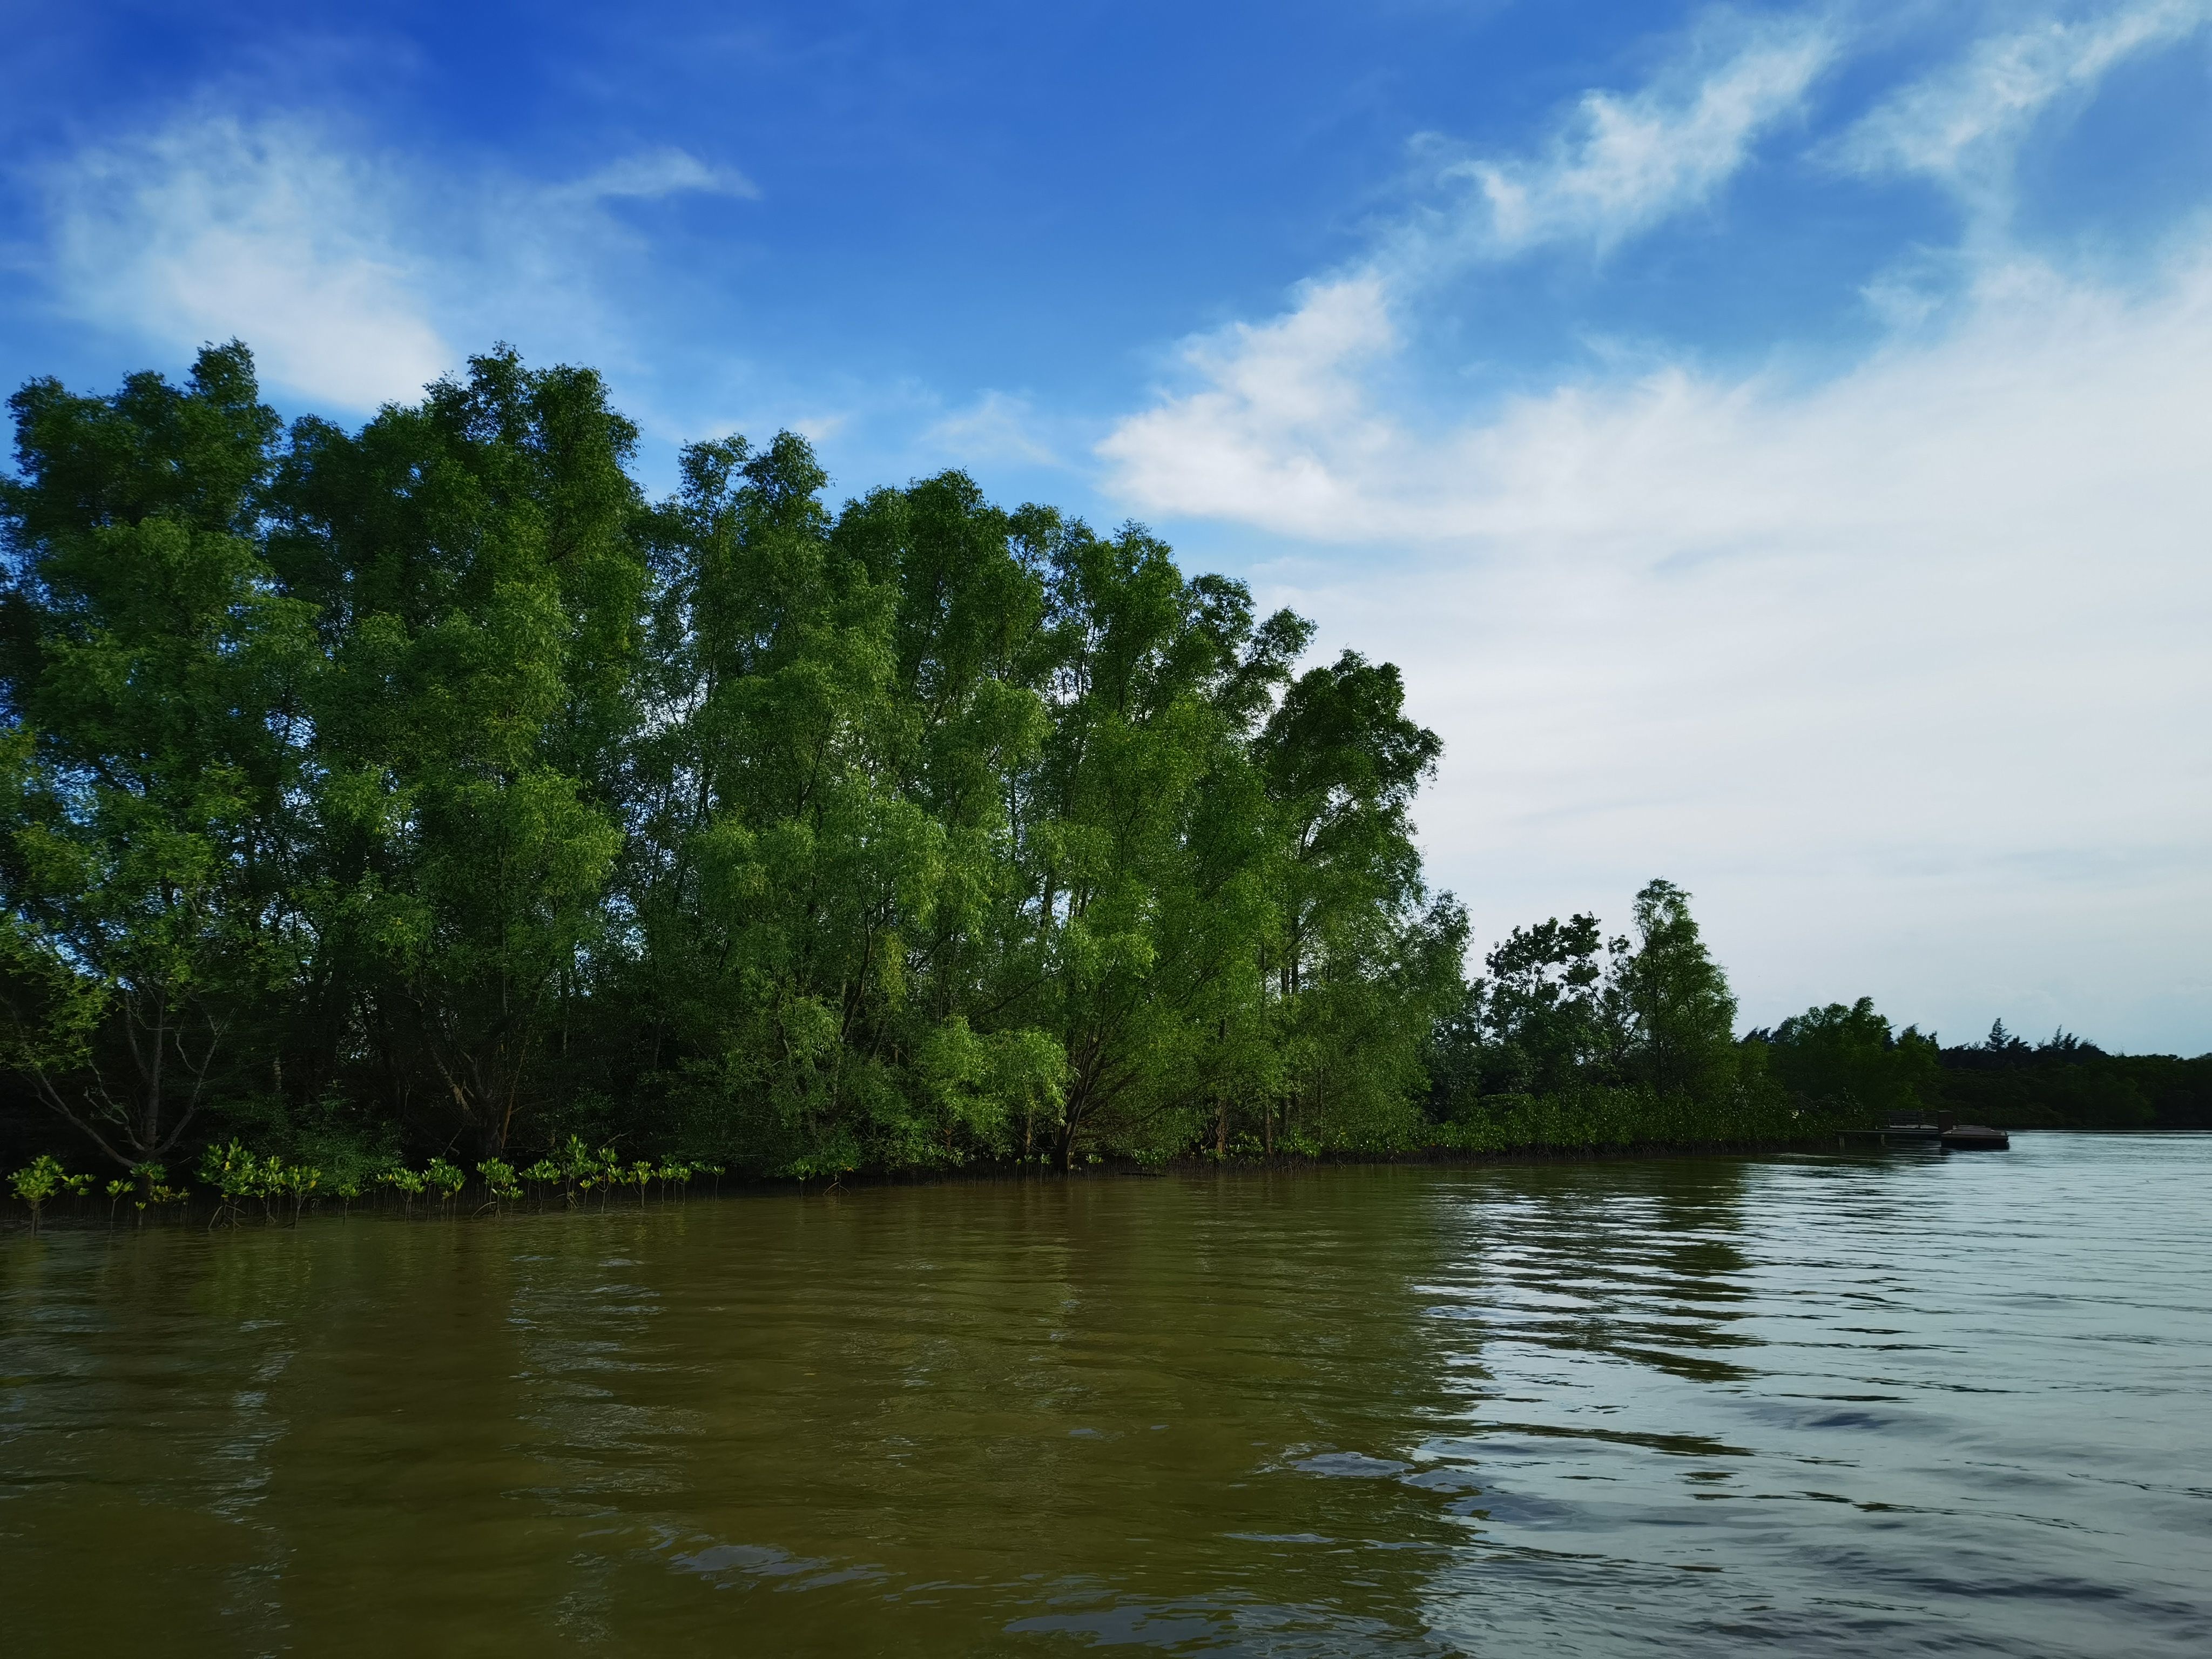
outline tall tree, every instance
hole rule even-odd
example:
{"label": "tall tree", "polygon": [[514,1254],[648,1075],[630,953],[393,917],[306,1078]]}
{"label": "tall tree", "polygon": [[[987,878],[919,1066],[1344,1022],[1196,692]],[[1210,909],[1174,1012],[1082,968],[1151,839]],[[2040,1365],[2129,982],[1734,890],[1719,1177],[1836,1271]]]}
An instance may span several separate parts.
{"label": "tall tree", "polygon": [[1891,1022],[1876,1011],[1870,998],[1860,998],[1854,1005],[1831,1004],[1786,1019],[1771,1033],[1770,1068],[1780,1085],[1811,1104],[1856,1116],[1893,1117],[1935,1110],[1941,1085],[1936,1044],[1913,1027],[1893,1035]]}
{"label": "tall tree", "polygon": [[34,381],[16,398],[21,476],[7,483],[0,665],[6,713],[0,975],[9,1066],[125,1161],[175,1146],[207,1105],[275,1134],[346,1116],[362,1134],[483,1151],[589,1133],[719,1154],[787,1174],[1226,1144],[1231,1132],[1341,1145],[1404,1134],[1434,1012],[1459,994],[1465,917],[1423,886],[1409,808],[1439,744],[1406,714],[1398,672],[1352,653],[1294,675],[1313,629],[1287,611],[1261,619],[1242,583],[1182,572],[1166,546],[1133,526],[1105,536],[1040,506],[1002,512],[958,472],[825,507],[823,471],[803,439],[692,446],[674,498],[648,505],[629,474],[636,435],[588,370],[531,370],[502,348],[352,431],[310,417],[282,432],[236,345],[205,354],[187,387],[143,375],[106,399]]}
{"label": "tall tree", "polygon": [[1434,775],[1442,740],[1403,714],[1404,690],[1397,668],[1345,651],[1335,663],[1312,668],[1289,685],[1254,745],[1277,823],[1280,854],[1275,866],[1278,918],[1267,956],[1274,1013],[1288,1066],[1282,1121],[1326,1134],[1358,1124],[1387,1135],[1423,1083],[1418,1054],[1449,992],[1457,990],[1466,923],[1449,896],[1430,912],[1412,833],[1411,803],[1422,781]]}
{"label": "tall tree", "polygon": [[1491,1093],[1555,1094],[1615,1079],[1625,1044],[1623,1002],[1610,967],[1626,961],[1631,947],[1626,937],[1606,942],[1595,915],[1577,913],[1563,924],[1555,917],[1527,927],[1516,927],[1485,958],[1486,976],[1479,984],[1477,1022],[1483,1051],[1481,1089]]}
{"label": "tall tree", "polygon": [[465,1122],[480,1147],[496,1152],[546,1087],[541,1069],[605,917],[604,901],[622,838],[623,787],[647,580],[635,487],[623,470],[636,436],[588,370],[527,371],[505,350],[471,360],[468,379],[436,384],[420,406],[386,409],[356,435],[303,422],[274,491],[281,521],[270,553],[293,587],[319,602],[330,668],[315,703],[314,884],[306,905],[321,957],[315,974],[346,1011],[341,1036],[355,1038],[398,1110],[411,1109],[423,1090]]}
{"label": "tall tree", "polygon": [[1035,524],[1048,575],[1050,732],[1035,765],[1018,784],[1018,830],[1042,968],[1009,1012],[1022,1023],[1051,1033],[1066,1057],[1066,1078],[1054,1151],[1066,1166],[1086,1133],[1130,1132],[1187,1103],[1176,1081],[1251,991],[1251,952],[1238,948],[1259,919],[1251,887],[1233,878],[1243,852],[1207,842],[1208,786],[1228,760],[1245,710],[1235,693],[1258,665],[1249,593],[1239,584],[1187,582],[1160,542],[1131,527],[1111,538],[1048,520]]}
{"label": "tall tree", "polygon": [[13,397],[20,477],[0,482],[0,534],[5,537],[5,835],[0,840],[9,1062],[31,1078],[39,1097],[123,1164],[167,1155],[217,1090],[241,1088],[239,1031],[284,984],[292,964],[280,830],[298,779],[317,663],[307,606],[279,592],[255,543],[261,491],[280,427],[258,396],[250,354],[238,343],[202,351],[185,386],[140,374],[111,398],[74,397],[52,380],[33,381]]}
{"label": "tall tree", "polygon": [[1626,1023],[1626,1067],[1629,1079],[1662,1097],[1681,1093],[1703,1103],[1723,1100],[1736,1081],[1738,1060],[1732,1030],[1737,1006],[1723,970],[1711,957],[1687,905],[1691,896],[1669,881],[1654,879],[1636,896],[1633,915],[1637,937],[1632,952],[1617,969],[1616,983]]}

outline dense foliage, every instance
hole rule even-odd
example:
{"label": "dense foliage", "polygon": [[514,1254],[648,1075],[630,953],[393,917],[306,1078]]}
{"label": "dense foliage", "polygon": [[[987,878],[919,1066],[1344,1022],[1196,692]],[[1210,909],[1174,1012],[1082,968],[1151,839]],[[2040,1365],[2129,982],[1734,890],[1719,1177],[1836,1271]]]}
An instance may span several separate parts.
{"label": "dense foliage", "polygon": [[15,396],[18,476],[0,487],[8,569],[0,614],[1,786],[0,1043],[20,1094],[132,1166],[232,1134],[330,1163],[446,1148],[486,1158],[586,1139],[786,1174],[1218,1147],[1398,1145],[1419,1125],[1420,1044],[1459,987],[1466,924],[1452,899],[1425,892],[1407,813],[1440,745],[1404,715],[1398,672],[1352,653],[1297,673],[1312,627],[1287,611],[1261,618],[1242,584],[1183,573],[1141,529],[1105,536],[1037,506],[1001,512],[956,472],[825,508],[824,477],[802,439],[690,447],[674,499],[647,501],[627,471],[635,436],[588,371],[529,369],[502,351],[352,433],[314,418],[282,426],[239,345],[206,350],[184,386],[144,374],[104,398],[35,380]]}
{"label": "dense foliage", "polygon": [[[1513,930],[1468,983],[1461,908],[1425,889],[1408,814],[1441,744],[1406,715],[1398,671],[1352,653],[1299,672],[1314,629],[1220,576],[1189,576],[1140,528],[1104,536],[1042,506],[1001,511],[957,472],[825,507],[825,477],[801,438],[690,447],[672,499],[648,501],[629,472],[635,434],[587,370],[532,370],[502,350],[353,432],[311,417],[286,426],[261,402],[246,350],[210,348],[183,386],[143,374],[103,398],[37,380],[14,396],[18,472],[0,484],[0,1144],[39,1194],[97,1197],[46,1155],[96,1150],[128,1172],[102,1190],[158,1213],[191,1169],[227,1203],[483,1188],[681,1181],[700,1169],[790,1176],[1121,1158],[1743,1142],[1960,1104],[1992,1121],[2152,1122],[2198,1082],[2139,1079],[2092,1048],[1944,1049],[1859,1004],[1817,1009],[1739,1041],[1734,999],[1676,886],[1650,883],[1620,938],[1585,915]],[[2021,1095],[2030,1073],[2074,1103],[2058,1116]]]}
{"label": "dense foliage", "polygon": [[2045,1042],[2033,1044],[2007,1031],[2000,1019],[1984,1042],[1941,1049],[1941,1092],[1947,1109],[1957,1115],[2008,1127],[2212,1130],[2212,1054],[2188,1059],[2170,1055],[2112,1054],[2062,1030]]}
{"label": "dense foliage", "polygon": [[1437,1024],[1427,1052],[1432,1108],[1443,1144],[1481,1152],[1527,1145],[1565,1147],[1796,1139],[1862,1110],[1863,1102],[1792,1093],[1768,1073],[1765,1043],[1735,1039],[1736,1001],[1689,911],[1687,893],[1661,879],[1636,896],[1632,936],[1607,937],[1594,915],[1517,927],[1485,958],[1486,973],[1468,986],[1456,1009]]}

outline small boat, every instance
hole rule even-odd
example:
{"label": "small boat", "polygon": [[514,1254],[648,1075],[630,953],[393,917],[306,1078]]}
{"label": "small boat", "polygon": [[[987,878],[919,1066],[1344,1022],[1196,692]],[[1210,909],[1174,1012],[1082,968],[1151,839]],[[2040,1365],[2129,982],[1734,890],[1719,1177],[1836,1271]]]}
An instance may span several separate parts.
{"label": "small boat", "polygon": [[1940,1135],[1941,1145],[1948,1151],[2007,1150],[2010,1143],[2006,1132],[1980,1125],[1955,1124],[1944,1127]]}

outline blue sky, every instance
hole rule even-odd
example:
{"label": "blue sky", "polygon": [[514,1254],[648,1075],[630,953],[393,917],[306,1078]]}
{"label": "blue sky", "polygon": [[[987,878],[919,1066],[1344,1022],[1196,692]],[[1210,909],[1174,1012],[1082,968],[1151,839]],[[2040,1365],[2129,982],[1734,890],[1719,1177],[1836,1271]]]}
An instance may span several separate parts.
{"label": "blue sky", "polygon": [[52,373],[89,388],[235,333],[254,345],[279,406],[356,419],[493,341],[602,368],[644,430],[650,483],[688,439],[790,425],[814,436],[842,491],[963,465],[997,495],[1152,524],[1193,567],[1228,568],[1321,622],[1320,650],[1352,644],[1396,660],[1449,753],[1421,820],[1435,877],[1468,898],[1482,933],[1571,908],[1617,918],[1650,874],[1688,885],[1754,1022],[1858,994],[1949,1037],[2065,1024],[2130,1049],[2212,1048],[2212,574],[2204,553],[2212,501],[2212,0],[1732,7],[1546,3],[967,6],[9,6],[0,100],[0,380]]}

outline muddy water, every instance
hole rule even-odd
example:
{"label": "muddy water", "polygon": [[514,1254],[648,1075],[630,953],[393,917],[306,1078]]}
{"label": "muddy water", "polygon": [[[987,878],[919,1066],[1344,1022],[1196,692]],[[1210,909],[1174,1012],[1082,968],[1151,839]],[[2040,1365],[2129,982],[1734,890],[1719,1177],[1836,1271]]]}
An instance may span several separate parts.
{"label": "muddy water", "polygon": [[472,1222],[313,1221],[295,1231],[0,1237],[0,1623],[21,1654],[1057,1654],[1108,1649],[1223,1654],[2200,1654],[2212,1650],[2212,1138],[2019,1136],[2010,1154],[1776,1158],[942,1186]]}

